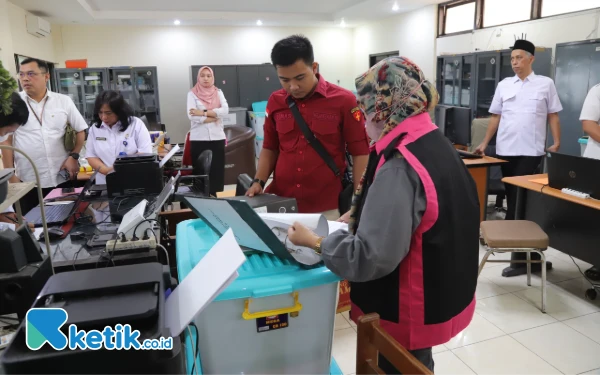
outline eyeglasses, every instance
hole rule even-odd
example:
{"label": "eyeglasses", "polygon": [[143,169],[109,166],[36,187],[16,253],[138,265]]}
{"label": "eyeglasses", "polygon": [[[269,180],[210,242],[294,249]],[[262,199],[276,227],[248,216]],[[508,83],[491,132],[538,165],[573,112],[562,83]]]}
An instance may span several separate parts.
{"label": "eyeglasses", "polygon": [[34,78],[35,76],[47,74],[48,73],[43,72],[39,73],[33,72],[29,71],[31,72],[21,72],[17,73],[16,78],[25,78],[26,75],[29,78]]}

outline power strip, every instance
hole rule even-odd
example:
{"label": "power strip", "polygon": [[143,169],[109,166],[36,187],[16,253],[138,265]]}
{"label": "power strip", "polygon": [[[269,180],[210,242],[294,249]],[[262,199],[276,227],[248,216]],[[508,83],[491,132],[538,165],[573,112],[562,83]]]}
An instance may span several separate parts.
{"label": "power strip", "polygon": [[139,240],[133,241],[129,240],[123,243],[120,239],[106,241],[106,251],[109,252],[115,251],[115,252],[131,250],[144,249],[155,249],[157,246],[155,238],[151,237],[150,239],[146,240]]}
{"label": "power strip", "polygon": [[585,199],[589,199],[591,195],[574,190],[566,188],[563,188],[561,191],[566,194],[574,196],[580,198]]}

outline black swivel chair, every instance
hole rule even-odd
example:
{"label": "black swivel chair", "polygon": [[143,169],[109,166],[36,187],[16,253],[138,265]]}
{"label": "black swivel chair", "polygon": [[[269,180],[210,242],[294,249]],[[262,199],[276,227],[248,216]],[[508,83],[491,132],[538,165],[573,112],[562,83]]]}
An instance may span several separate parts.
{"label": "black swivel chair", "polygon": [[[191,175],[183,176],[180,177],[174,191],[177,198],[184,196],[194,197],[195,196],[210,197],[210,185],[209,174],[212,162],[212,150],[206,150],[202,152],[194,163]],[[179,187],[185,187],[185,191],[179,191]]]}

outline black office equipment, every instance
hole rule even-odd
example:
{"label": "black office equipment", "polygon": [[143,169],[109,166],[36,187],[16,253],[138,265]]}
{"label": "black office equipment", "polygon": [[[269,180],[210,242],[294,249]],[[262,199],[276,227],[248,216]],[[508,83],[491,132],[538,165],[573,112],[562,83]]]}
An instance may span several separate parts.
{"label": "black office equipment", "polygon": [[245,196],[246,193],[252,185],[253,183],[253,178],[251,177],[247,174],[242,174],[237,177],[236,192],[235,196]]}
{"label": "black office equipment", "polygon": [[17,234],[21,237],[23,245],[25,255],[28,263],[32,263],[41,262],[43,259],[42,255],[42,251],[39,243],[34,237],[32,232],[27,224],[23,224],[16,230]]}
{"label": "black office equipment", "polygon": [[8,182],[14,173],[14,168],[9,168],[11,169],[6,169],[0,170],[0,203],[2,203],[6,198],[8,191]]}
{"label": "black office equipment", "polygon": [[464,159],[479,159],[483,158],[483,156],[476,154],[471,153],[466,151],[460,150],[456,150],[461,158]]}
{"label": "black office equipment", "polygon": [[[75,324],[79,330],[98,330],[102,332],[106,326],[114,327],[118,324],[129,324],[132,330],[140,330],[140,341],[171,336],[165,324],[165,293],[172,285],[169,271],[159,263],[146,263],[142,264],[59,273],[51,277],[41,291],[32,307],[62,308],[68,312],[68,319],[61,329],[65,334],[70,324]],[[0,360],[7,374],[39,373],[41,368],[46,373],[66,374],[79,373],[184,374],[183,358],[180,337],[173,337],[173,349],[161,350],[68,350],[58,351],[46,344],[36,351],[27,348],[25,338],[25,325],[22,325]]]}
{"label": "black office equipment", "polygon": [[448,106],[442,105],[438,105],[435,109],[435,122],[436,124],[444,134],[453,144],[467,146],[471,146],[471,121],[472,121],[470,108]]}
{"label": "black office equipment", "polygon": [[[45,205],[46,222],[48,226],[64,224],[76,211],[82,201],[93,184],[97,172],[95,172],[86,183],[83,188],[76,201],[67,204],[55,205]],[[41,227],[42,225],[41,207],[38,205],[24,215],[28,222],[33,224],[36,227]]]}
{"label": "black office equipment", "polygon": [[21,237],[14,231],[10,229],[0,231],[0,273],[16,273],[23,269],[26,265],[27,261]]}
{"label": "black office equipment", "polygon": [[136,154],[138,155],[124,156],[117,158],[114,164],[114,172],[106,175],[107,187],[107,193],[110,198],[125,196],[145,196],[160,193],[163,187],[163,168],[161,167],[156,155],[152,154]]}
{"label": "black office equipment", "polygon": [[0,315],[16,313],[20,321],[23,320],[27,312],[41,289],[52,274],[52,269],[49,259],[45,258],[42,262],[28,264],[18,272],[14,273],[0,273]]}
{"label": "black office equipment", "polygon": [[547,157],[549,186],[553,188],[561,190],[566,188],[586,194],[595,199],[600,199],[600,160],[558,153],[548,153]]}

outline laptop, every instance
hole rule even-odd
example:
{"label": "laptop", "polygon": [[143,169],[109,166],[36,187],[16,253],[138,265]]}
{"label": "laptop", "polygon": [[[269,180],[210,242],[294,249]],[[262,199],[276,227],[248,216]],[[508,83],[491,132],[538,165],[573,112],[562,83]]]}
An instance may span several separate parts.
{"label": "laptop", "polygon": [[[97,170],[86,183],[80,194],[78,196],[76,201],[63,204],[53,205],[45,205],[46,222],[48,226],[58,226],[62,225],[69,220],[69,219],[76,211],[79,205],[82,201],[95,180]],[[42,227],[42,218],[40,205],[38,205],[26,214],[25,215],[26,220],[31,223],[36,227]]]}
{"label": "laptop", "polygon": [[558,153],[547,153],[549,187],[560,190],[566,188],[590,195],[593,199],[600,199],[600,160]]}

